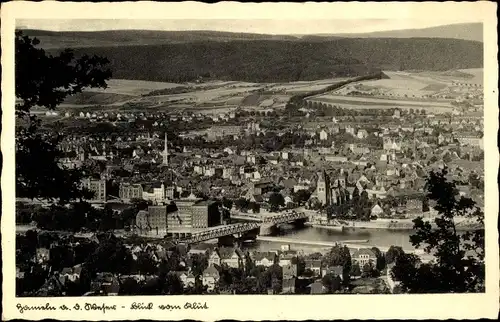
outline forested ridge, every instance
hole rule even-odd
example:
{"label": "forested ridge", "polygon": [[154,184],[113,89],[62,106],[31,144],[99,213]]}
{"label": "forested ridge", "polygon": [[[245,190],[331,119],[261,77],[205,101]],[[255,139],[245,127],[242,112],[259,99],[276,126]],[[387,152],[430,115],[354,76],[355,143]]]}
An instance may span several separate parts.
{"label": "forested ridge", "polygon": [[[173,82],[191,81],[200,77],[207,79],[225,79],[258,82],[281,82],[327,78],[366,75],[382,70],[446,70],[468,68],[479,68],[483,66],[483,50],[481,42],[452,39],[426,38],[379,38],[331,39],[326,41],[290,40],[271,40],[267,39],[218,41],[208,40],[187,41],[164,44],[131,45],[125,41],[120,45],[121,38],[117,38],[114,46],[100,46],[98,41],[94,47],[86,45],[79,48],[74,48],[76,56],[87,54],[96,54],[108,58],[114,78]],[[57,53],[59,49],[47,48],[50,53]]]}

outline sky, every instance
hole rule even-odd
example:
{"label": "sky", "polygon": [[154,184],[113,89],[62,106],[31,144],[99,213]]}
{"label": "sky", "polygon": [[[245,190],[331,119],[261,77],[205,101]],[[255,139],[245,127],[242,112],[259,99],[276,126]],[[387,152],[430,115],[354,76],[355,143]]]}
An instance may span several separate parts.
{"label": "sky", "polygon": [[359,33],[392,30],[417,29],[459,23],[478,22],[472,17],[468,20],[459,20],[451,18],[447,20],[440,19],[436,20],[380,19],[317,19],[311,20],[303,19],[299,20],[295,19],[278,20],[274,19],[181,19],[84,19],[29,19],[17,19],[16,24],[17,28],[28,29],[37,29],[57,31],[90,31],[113,30],[169,30],[173,31],[186,30],[206,30],[270,34],[282,34]]}

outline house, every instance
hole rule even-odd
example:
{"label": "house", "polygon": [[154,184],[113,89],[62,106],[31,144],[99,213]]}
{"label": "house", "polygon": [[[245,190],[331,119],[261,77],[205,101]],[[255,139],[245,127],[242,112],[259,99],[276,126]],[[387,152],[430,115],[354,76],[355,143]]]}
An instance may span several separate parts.
{"label": "house", "polygon": [[352,258],[353,261],[356,262],[362,267],[366,264],[371,263],[376,263],[377,258],[375,253],[371,249],[367,248],[364,248],[357,250],[353,253]]}
{"label": "house", "polygon": [[117,296],[120,288],[120,284],[117,278],[113,274],[105,272],[106,273],[98,273],[95,279],[91,281],[91,286],[90,288],[91,292],[98,294],[104,294],[110,296]]}
{"label": "house", "polygon": [[82,267],[81,265],[77,265],[73,267],[67,267],[62,269],[60,274],[59,275],[59,279],[62,285],[66,284],[69,281],[74,283],[78,281],[80,278]]}
{"label": "house", "polygon": [[377,216],[377,217],[384,212],[382,208],[377,204],[371,209],[371,216]]}
{"label": "house", "polygon": [[296,278],[283,278],[282,283],[282,294],[294,294],[295,292],[295,290]]}
{"label": "house", "polygon": [[279,265],[282,267],[288,266],[292,264],[292,260],[294,257],[294,255],[292,254],[282,254],[279,259]]}
{"label": "house", "polygon": [[239,248],[221,248],[214,250],[211,254],[209,258],[209,265],[220,265],[225,264],[230,267],[235,268],[242,268],[244,264],[244,255]]}
{"label": "house", "polygon": [[255,264],[257,266],[263,266],[268,267],[273,265],[275,261],[276,253],[272,252],[257,252],[254,254]]}
{"label": "house", "polygon": [[185,287],[193,287],[195,285],[196,281],[196,277],[191,273],[189,273],[186,277]]}
{"label": "house", "polygon": [[207,291],[213,291],[215,288],[220,278],[220,275],[218,271],[215,267],[214,265],[210,265],[203,271],[202,278],[202,282],[203,286],[207,286]]}
{"label": "house", "polygon": [[310,294],[323,294],[326,292],[326,288],[323,286],[321,282],[315,282],[309,285],[310,289],[311,289]]}
{"label": "house", "polygon": [[50,257],[50,250],[46,248],[37,248],[36,251],[35,259],[37,263],[42,264],[42,263],[46,263],[49,261]]}
{"label": "house", "polygon": [[368,137],[368,132],[366,130],[362,129],[358,131],[357,136],[360,139],[366,139],[364,138]]}
{"label": "house", "polygon": [[328,139],[328,134],[325,130],[321,130],[319,134],[319,137],[321,141],[324,141]]}
{"label": "house", "polygon": [[339,276],[343,281],[343,267],[339,265],[335,265],[337,266],[330,266],[325,268],[322,272],[322,277],[323,277],[328,274],[331,274],[335,276]]}
{"label": "house", "polygon": [[305,261],[305,269],[307,270],[311,270],[316,275],[321,276],[321,260],[307,259]]}
{"label": "house", "polygon": [[298,268],[296,264],[289,264],[282,266],[283,278],[283,279],[287,279],[296,278],[298,274]]}

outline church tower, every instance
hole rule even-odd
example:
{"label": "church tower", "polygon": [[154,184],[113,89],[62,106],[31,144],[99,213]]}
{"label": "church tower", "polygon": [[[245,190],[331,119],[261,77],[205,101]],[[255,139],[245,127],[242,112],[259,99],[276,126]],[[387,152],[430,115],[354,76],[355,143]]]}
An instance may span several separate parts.
{"label": "church tower", "polygon": [[165,132],[164,146],[163,157],[163,165],[168,166],[168,155],[169,157],[168,150],[168,146],[167,133]]}

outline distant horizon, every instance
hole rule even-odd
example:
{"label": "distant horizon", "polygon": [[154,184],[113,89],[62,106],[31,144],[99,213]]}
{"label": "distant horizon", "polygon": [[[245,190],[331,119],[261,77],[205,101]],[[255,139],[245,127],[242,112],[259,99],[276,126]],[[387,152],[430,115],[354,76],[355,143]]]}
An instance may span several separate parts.
{"label": "distant horizon", "polygon": [[[313,35],[346,34],[367,34],[371,33],[410,30],[416,30],[454,25],[473,24],[482,24],[482,21],[453,21],[445,22],[414,20],[382,19],[339,19],[299,20],[241,19],[181,19],[154,20],[128,19],[91,19],[51,20],[44,19],[18,19],[15,28],[20,30],[27,29],[54,32],[88,32],[111,31],[203,31],[256,34],[281,36],[286,35],[294,36]],[[346,25],[346,21],[353,23],[353,25]]]}

